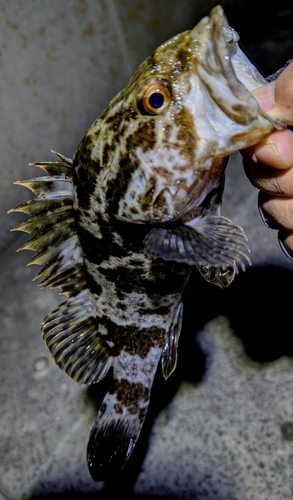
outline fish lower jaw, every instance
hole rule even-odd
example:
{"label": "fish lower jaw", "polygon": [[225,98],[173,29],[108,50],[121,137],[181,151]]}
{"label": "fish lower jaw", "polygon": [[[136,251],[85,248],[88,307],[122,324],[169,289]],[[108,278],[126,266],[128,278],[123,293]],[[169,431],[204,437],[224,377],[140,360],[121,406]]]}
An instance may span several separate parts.
{"label": "fish lower jaw", "polygon": [[142,211],[134,216],[130,213],[125,212],[121,213],[115,215],[115,218],[120,221],[138,224],[162,224],[176,221],[180,219],[188,213],[190,209],[190,205],[192,201],[189,197],[185,196],[185,199],[180,200],[180,203],[178,203],[178,199],[176,205],[170,203],[170,198],[168,199],[168,203],[162,203],[162,200],[159,201],[159,207],[155,204],[146,211],[140,210]]}
{"label": "fish lower jaw", "polygon": [[196,208],[201,202],[206,195],[205,184],[198,177],[189,185],[184,181],[178,181],[177,185],[169,186],[160,191],[153,204],[153,221],[157,220],[162,223],[167,222],[173,222],[180,219],[188,214],[190,210]]}
{"label": "fish lower jaw", "polygon": [[159,224],[176,221],[180,218],[180,214],[179,213],[177,217],[174,213],[174,215],[166,214],[168,215],[161,215],[147,214],[149,215],[145,218],[138,219],[134,219],[125,215],[115,215],[115,217],[118,221],[131,223],[134,224]]}
{"label": "fish lower jaw", "polygon": [[[178,199],[174,200],[174,205],[168,204],[168,210],[162,210],[161,213],[154,206],[152,221],[152,223],[161,223],[174,222],[182,219],[185,217],[187,217],[191,210],[194,211],[198,207],[197,198],[189,195],[186,192],[184,197],[182,196]],[[201,200],[201,196],[199,199]]]}
{"label": "fish lower jaw", "polygon": [[140,224],[162,224],[170,222],[174,222],[185,216],[200,203],[206,195],[203,184],[200,180],[196,179],[192,184],[188,185],[183,181],[178,182],[177,186],[171,186],[165,187],[155,194],[152,201],[150,201],[149,206],[145,209],[146,201],[142,196],[142,202],[136,199],[126,207],[121,207],[117,214],[115,214],[116,219],[121,221]]}

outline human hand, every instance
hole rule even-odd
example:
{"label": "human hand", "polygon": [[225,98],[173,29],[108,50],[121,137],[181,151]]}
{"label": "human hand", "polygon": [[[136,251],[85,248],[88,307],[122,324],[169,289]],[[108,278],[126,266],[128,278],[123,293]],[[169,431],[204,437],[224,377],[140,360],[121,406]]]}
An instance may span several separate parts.
{"label": "human hand", "polygon": [[[279,230],[278,238],[281,248],[288,257],[293,261],[293,132],[288,129],[283,131],[275,131],[261,142],[242,151],[244,168],[247,176],[253,185],[259,189],[259,208],[263,222],[270,228]],[[262,109],[272,116],[282,120],[289,125],[293,125],[293,61],[284,70],[276,80],[256,90],[253,94],[258,101]]]}

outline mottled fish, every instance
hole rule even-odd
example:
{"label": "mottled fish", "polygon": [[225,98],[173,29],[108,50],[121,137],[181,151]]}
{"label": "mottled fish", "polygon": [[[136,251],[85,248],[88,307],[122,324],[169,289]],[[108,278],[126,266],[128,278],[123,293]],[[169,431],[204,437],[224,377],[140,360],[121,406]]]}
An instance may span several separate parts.
{"label": "mottled fish", "polygon": [[182,320],[182,293],[195,266],[208,281],[224,287],[230,283],[239,268],[244,269],[249,262],[243,229],[220,214],[225,168],[229,154],[257,142],[281,124],[261,110],[249,91],[265,82],[239,49],[237,34],[229,26],[219,5],[193,29],[179,34],[162,45],[138,67],[127,87],[119,93],[89,129],[79,145],[73,160],[55,152],[58,161],[33,164],[45,171],[45,176],[15,183],[32,190],[37,197],[17,207],[13,211],[26,213],[31,217],[15,228],[34,236],[21,249],[34,250],[37,254],[30,263],[43,266],[37,277],[43,278],[41,285],[60,288],[68,299],[44,318],[42,325],[43,337],[57,364],[67,375],[80,384],[97,384],[112,369],[111,382],[90,435],[87,452],[89,470],[94,480],[101,481],[122,468],[129,457],[137,440],[147,412],[153,381],[159,362],[166,380],[176,368],[178,342]]}

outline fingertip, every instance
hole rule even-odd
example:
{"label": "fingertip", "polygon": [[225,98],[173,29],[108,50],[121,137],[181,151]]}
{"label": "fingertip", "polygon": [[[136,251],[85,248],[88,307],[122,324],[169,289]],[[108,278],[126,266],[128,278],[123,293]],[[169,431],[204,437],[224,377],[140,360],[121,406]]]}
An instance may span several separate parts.
{"label": "fingertip", "polygon": [[252,162],[264,164],[271,167],[279,169],[287,169],[293,166],[293,132],[289,129],[282,131],[276,131],[271,134],[265,139],[259,143],[245,150],[245,156],[250,158]]}

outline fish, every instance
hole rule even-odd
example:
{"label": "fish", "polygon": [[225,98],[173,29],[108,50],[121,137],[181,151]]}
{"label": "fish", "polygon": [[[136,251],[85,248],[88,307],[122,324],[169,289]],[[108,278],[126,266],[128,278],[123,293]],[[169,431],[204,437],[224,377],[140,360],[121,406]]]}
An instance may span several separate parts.
{"label": "fish", "polygon": [[30,217],[13,229],[28,233],[32,238],[18,250],[30,250],[36,253],[30,263],[42,266],[35,279],[42,278],[41,287],[59,288],[67,299],[43,319],[41,328],[43,338],[59,368],[78,384],[97,384],[109,377],[109,384],[89,437],[87,448],[87,465],[94,481],[105,481],[123,469],[136,444],[147,413],[154,377],[159,365],[166,380],[176,368],[183,313],[182,294],[194,268],[208,281],[223,288],[230,284],[238,272],[250,264],[249,251],[243,229],[221,214],[224,177],[229,155],[259,141],[276,129],[282,129],[283,123],[262,111],[250,91],[266,82],[238,46],[239,35],[228,25],[222,6],[216,6],[193,29],[180,33],[158,47],[136,70],[128,85],[112,99],[108,106],[90,127],[81,141],[72,159],[52,150],[57,160],[32,164],[43,170],[44,175],[15,183],[32,191],[36,197],[9,211],[23,213]]}

